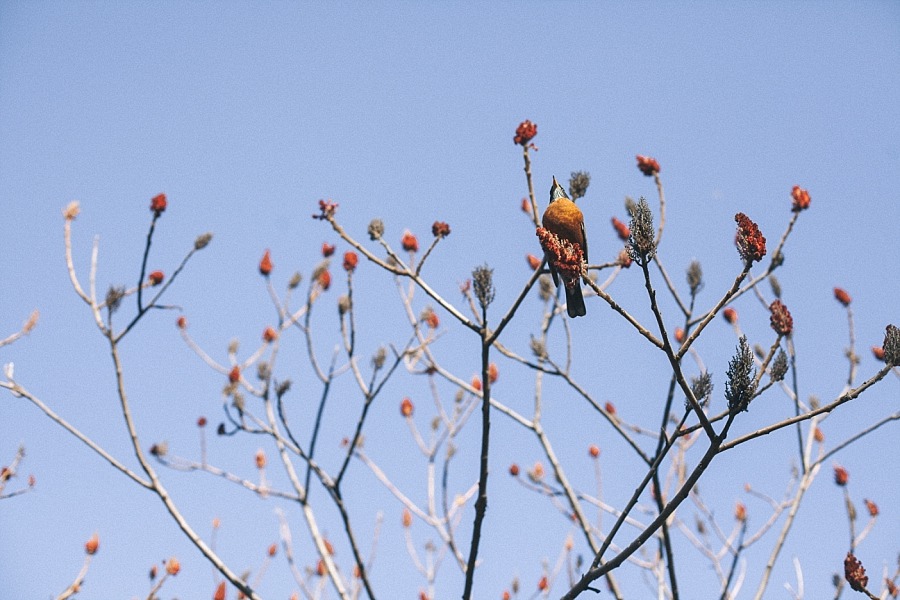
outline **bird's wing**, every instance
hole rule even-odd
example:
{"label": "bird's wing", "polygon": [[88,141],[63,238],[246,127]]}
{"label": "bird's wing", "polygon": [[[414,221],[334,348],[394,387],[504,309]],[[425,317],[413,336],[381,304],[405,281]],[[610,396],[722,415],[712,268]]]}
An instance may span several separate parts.
{"label": "bird's wing", "polygon": [[582,219],[581,226],[581,235],[583,242],[582,246],[584,259],[585,263],[589,262],[588,261],[588,246],[586,233],[585,226]]}

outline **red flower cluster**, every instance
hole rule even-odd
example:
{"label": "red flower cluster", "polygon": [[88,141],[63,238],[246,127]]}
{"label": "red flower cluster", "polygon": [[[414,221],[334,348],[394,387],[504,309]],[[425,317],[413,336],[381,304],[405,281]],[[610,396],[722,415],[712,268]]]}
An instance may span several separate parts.
{"label": "red flower cluster", "polygon": [[414,409],[413,403],[410,398],[407,397],[402,400],[400,408],[401,415],[404,417],[411,417],[413,413]]}
{"label": "red flower cluster", "polygon": [[184,330],[187,326],[187,321],[185,316],[179,316],[176,322],[178,328]]}
{"label": "red flower cluster", "polygon": [[443,238],[449,236],[450,232],[451,232],[449,224],[445,222],[435,221],[432,227],[432,232],[435,238]]}
{"label": "red flower cluster", "polygon": [[317,278],[317,283],[321,286],[323,290],[328,290],[331,284],[331,276],[329,270],[322,270],[319,274]]}
{"label": "red flower cluster", "polygon": [[319,210],[319,214],[313,214],[311,218],[325,220],[331,219],[334,215],[338,206],[338,203],[328,200],[324,200],[320,199],[318,202]]}
{"label": "red flower cluster", "polygon": [[322,256],[326,258],[334,254],[335,250],[335,246],[327,243],[328,242],[323,242],[321,250]]}
{"label": "red flower cluster", "polygon": [[403,249],[409,252],[417,252],[419,248],[418,240],[414,234],[413,234],[409,230],[405,231],[401,240],[401,245]]}
{"label": "red flower cluster", "polygon": [[271,327],[266,327],[263,333],[262,338],[264,342],[268,343],[272,342],[278,338],[278,332],[274,328],[270,326]]}
{"label": "red flower cluster", "polygon": [[161,193],[151,199],[150,210],[155,213],[156,216],[158,216],[167,209],[167,199],[165,193]]}
{"label": "red flower cluster", "polygon": [[851,303],[852,299],[848,293],[842,288],[834,287],[834,296],[837,301],[846,307]]}
{"label": "red flower cluster", "polygon": [[230,383],[235,383],[239,382],[241,378],[241,374],[239,366],[235,365],[230,371],[228,376]]}
{"label": "red flower cluster", "polygon": [[791,334],[793,325],[792,317],[786,306],[779,300],[775,300],[770,306],[770,310],[771,314],[770,319],[771,326],[778,334],[786,336]]}
{"label": "red flower cluster", "polygon": [[157,270],[149,273],[148,279],[152,286],[156,286],[161,284],[164,280],[165,277],[163,271]]}
{"label": "red flower cluster", "polygon": [[85,543],[85,550],[86,554],[91,555],[95,555],[99,547],[99,539],[98,534],[94,533],[90,539]]}
{"label": "red flower cluster", "polygon": [[537,125],[533,123],[529,120],[525,120],[517,127],[514,139],[514,144],[525,146],[537,135]]}
{"label": "red flower cluster", "polygon": [[435,310],[428,308],[422,317],[422,321],[427,324],[430,328],[435,329],[439,326],[440,322],[439,316],[433,311]]}
{"label": "red flower cluster", "polygon": [[541,260],[537,257],[529,253],[526,257],[527,262],[530,268],[533,270],[537,269],[541,264]]}
{"label": "red flower cluster", "polygon": [[271,260],[270,252],[267,248],[259,264],[259,270],[262,275],[268,277],[273,269],[273,264]]}
{"label": "red flower cluster", "polygon": [[657,160],[651,157],[640,155],[636,155],[637,165],[638,169],[646,176],[654,176],[660,172],[660,166]]}
{"label": "red flower cluster", "polygon": [[761,233],[757,225],[752,221],[743,213],[739,213],[735,215],[735,220],[738,224],[738,229],[735,240],[740,255],[743,260],[747,262],[759,262],[766,253],[766,239]]}
{"label": "red flower cluster", "polygon": [[725,319],[729,324],[733,324],[737,321],[738,317],[737,311],[733,308],[730,307],[723,310],[722,314]]}
{"label": "red flower cluster", "polygon": [[531,205],[528,199],[529,198],[523,197],[521,201],[521,211],[527,214],[531,214]]}
{"label": "red flower cluster", "polygon": [[884,359],[884,351],[883,347],[879,346],[872,346],[872,352],[874,357],[878,360],[883,361]]}
{"label": "red flower cluster", "polygon": [[625,242],[629,241],[631,232],[629,228],[626,224],[619,220],[615,217],[612,217],[611,222],[613,227],[617,234],[620,239]]}
{"label": "red flower cluster", "polygon": [[358,264],[358,255],[352,251],[348,251],[344,254],[343,267],[348,273],[353,272],[356,268]]}
{"label": "red flower cluster", "polygon": [[596,458],[599,457],[600,453],[600,449],[597,445],[593,444],[591,444],[588,449],[589,453],[589,454],[592,458]]}
{"label": "red flower cluster", "polygon": [[499,377],[499,371],[497,365],[494,363],[490,363],[488,370],[488,379],[491,384],[495,383]]}
{"label": "red flower cluster", "polygon": [[571,288],[579,283],[582,271],[584,259],[584,253],[579,243],[563,240],[545,228],[541,227],[535,230],[541,245],[547,254],[548,262],[559,274],[567,288]]}
{"label": "red flower cluster", "polygon": [[843,467],[839,465],[834,465],[834,476],[835,484],[841,487],[846,486],[848,482],[849,478],[849,474],[847,470]]}
{"label": "red flower cluster", "polygon": [[863,592],[868,584],[868,577],[862,564],[852,553],[848,552],[844,562],[845,578],[852,590],[859,592]]}
{"label": "red flower cluster", "polygon": [[796,185],[792,189],[791,193],[792,201],[792,212],[799,212],[808,208],[809,208],[811,199],[807,190],[803,189]]}

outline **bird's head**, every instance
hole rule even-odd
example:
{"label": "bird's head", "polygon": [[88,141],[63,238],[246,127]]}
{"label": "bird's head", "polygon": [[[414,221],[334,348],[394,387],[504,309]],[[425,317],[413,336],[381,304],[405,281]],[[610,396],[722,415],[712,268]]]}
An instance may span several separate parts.
{"label": "bird's head", "polygon": [[554,175],[550,193],[550,201],[551,203],[560,198],[568,199],[568,196],[566,192],[563,187],[559,184]]}

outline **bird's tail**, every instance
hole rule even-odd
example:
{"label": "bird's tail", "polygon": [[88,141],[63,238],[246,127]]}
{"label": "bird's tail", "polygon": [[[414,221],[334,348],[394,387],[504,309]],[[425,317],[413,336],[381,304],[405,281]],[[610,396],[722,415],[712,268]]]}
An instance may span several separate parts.
{"label": "bird's tail", "polygon": [[576,281],[574,285],[570,286],[566,285],[565,289],[567,306],[567,310],[569,317],[573,318],[586,315],[586,310],[580,281]]}

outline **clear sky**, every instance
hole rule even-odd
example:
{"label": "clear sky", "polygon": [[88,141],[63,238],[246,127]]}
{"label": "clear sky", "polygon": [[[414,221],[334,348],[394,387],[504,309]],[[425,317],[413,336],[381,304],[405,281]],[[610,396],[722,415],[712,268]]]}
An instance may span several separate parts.
{"label": "clear sky", "polygon": [[[35,307],[41,322],[28,338],[0,350],[0,363],[14,362],[16,379],[123,461],[135,466],[116,401],[111,360],[86,308],[71,290],[64,264],[61,209],[74,198],[82,203],[74,234],[76,265],[86,279],[92,238],[100,235],[99,287],[135,282],[153,195],[165,191],[170,205],[159,224],[149,266],[171,273],[198,233],[213,231],[214,240],[170,290],[167,302],[183,307],[198,343],[224,363],[228,341],[239,337],[245,357],[275,316],[256,266],[265,248],[272,249],[275,286],[282,290],[293,271],[312,271],[322,242],[339,241],[325,224],[309,219],[321,197],[338,201],[340,221],[360,240],[371,218],[382,217],[393,245],[407,227],[425,241],[436,218],[454,228],[424,272],[438,291],[458,303],[457,285],[485,261],[495,269],[498,311],[506,309],[530,274],[523,257],[540,249],[518,205],[527,191],[513,132],[523,118],[538,123],[533,170],[540,203],[552,178],[587,169],[593,182],[582,202],[594,262],[614,257],[617,244],[608,219],[625,217],[623,197],[646,195],[654,206],[655,188],[634,166],[635,153],[659,159],[670,211],[662,255],[677,279],[694,257],[706,271],[705,307],[714,302],[740,269],[733,246],[733,214],[747,212],[773,242],[788,223],[791,186],[807,187],[813,199],[791,238],[780,278],[795,319],[801,395],[833,400],[846,380],[847,317],[830,295],[837,284],[853,294],[861,379],[879,369],[867,348],[881,342],[886,323],[900,323],[897,228],[900,217],[900,4],[893,2],[645,2],[347,3],[3,2],[0,15],[0,338],[17,329]],[[81,566],[84,541],[96,530],[102,541],[85,587],[85,598],[147,597],[147,569],[164,557],[178,555],[184,570],[163,589],[163,597],[210,598],[214,576],[153,496],[131,483],[28,403],[0,393],[0,464],[8,464],[20,443],[28,449],[22,472],[37,477],[35,492],[0,503],[0,599],[48,598],[62,591]],[[145,446],[164,439],[181,455],[197,456],[196,417],[220,421],[222,380],[183,345],[174,324],[177,312],[157,311],[123,344],[126,378]],[[545,558],[553,563],[570,529],[550,505],[504,475],[510,461],[530,465],[541,456],[533,437],[500,420],[495,432],[490,501],[476,598],[496,598],[516,574],[530,594]],[[572,324],[580,355],[573,372],[602,399],[616,402],[624,418],[654,426],[667,381],[661,359],[596,298],[588,298],[588,316]],[[279,538],[275,506],[211,477],[162,471],[178,503],[205,537],[214,516],[222,520],[217,546],[236,571],[259,568],[267,546]],[[825,598],[847,547],[841,494],[824,472],[808,495],[767,597],[786,598],[784,583],[796,584],[791,558],[801,557],[807,598]],[[874,579],[895,560],[900,532],[896,427],[887,426],[836,458],[851,471],[854,499],[870,497],[883,506],[883,516],[859,552]],[[353,463],[349,495],[367,548],[379,509],[385,514],[373,576],[382,598],[412,598],[423,585],[404,551],[397,504],[361,464]],[[430,419],[427,385],[406,375],[393,381],[375,406],[366,447],[421,502],[424,466],[396,410],[403,395],[420,399],[422,428]],[[746,481],[779,498],[789,478],[793,436],[784,431],[725,456],[703,485],[727,516]],[[355,281],[362,354],[405,341],[404,319],[391,279],[364,262]],[[609,433],[561,387],[548,392],[547,426],[573,470],[590,481],[587,443],[604,445]],[[830,441],[899,409],[900,385],[893,375],[825,428]],[[294,331],[281,373],[296,380],[296,420],[309,419],[318,391],[302,364],[303,338]],[[259,438],[209,439],[211,460],[250,478]],[[322,444],[333,455],[360,402],[349,381],[332,403]],[[719,407],[734,334],[720,321],[700,348],[716,379]],[[440,345],[443,359],[465,379],[478,369],[477,339],[450,331]],[[622,502],[634,487],[638,471],[611,452],[604,463],[608,500]],[[502,362],[497,392],[526,407],[534,389],[532,373]],[[315,315],[324,356],[338,343],[334,303],[346,284],[338,278]],[[649,315],[637,271],[621,276],[611,292],[643,318]],[[534,297],[505,341],[522,354],[540,322]],[[295,587],[282,557],[259,586],[266,598],[287,598]],[[710,576],[707,564],[686,545],[679,550],[687,589],[701,589]],[[749,295],[737,305],[752,341],[769,341],[764,313]],[[749,430],[790,412],[785,397],[774,392],[740,429]],[[772,532],[751,551],[743,597],[749,597],[774,538]],[[448,561],[440,570],[439,598],[459,595],[459,571]],[[323,509],[324,526],[347,569],[350,556],[332,513]],[[478,475],[473,453],[453,463],[458,490]],[[287,508],[302,561],[312,560],[299,512]],[[634,576],[625,579],[634,598],[653,594]],[[749,502],[753,524],[761,524],[766,507]],[[413,531],[420,547],[430,533],[418,525]],[[461,442],[476,443],[473,425]]]}

